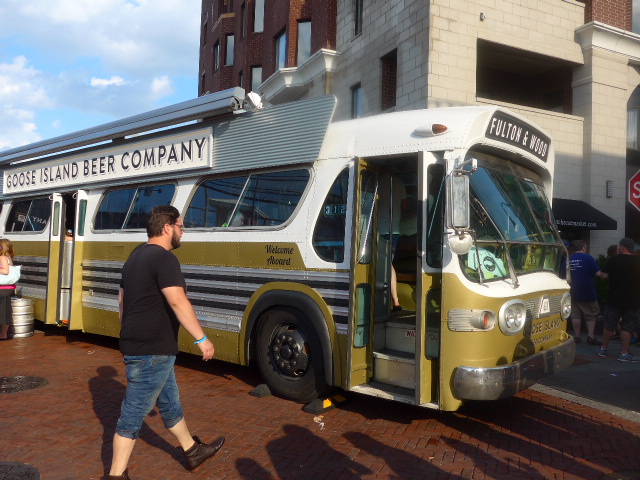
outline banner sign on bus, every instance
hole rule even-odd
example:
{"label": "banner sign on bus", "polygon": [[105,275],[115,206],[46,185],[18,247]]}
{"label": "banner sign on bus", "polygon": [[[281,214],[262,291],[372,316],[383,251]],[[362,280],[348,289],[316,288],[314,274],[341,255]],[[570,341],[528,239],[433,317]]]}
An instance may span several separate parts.
{"label": "banner sign on bus", "polygon": [[47,189],[58,189],[70,186],[76,186],[131,177],[141,177],[210,167],[212,162],[212,130],[208,128],[179,135],[160,137],[147,141],[127,144],[120,147],[110,147],[96,152],[74,155],[35,165],[31,163],[27,166],[9,169],[4,171],[4,195]]}
{"label": "banner sign on bus", "polygon": [[548,160],[549,149],[551,141],[550,138],[538,130],[516,118],[503,112],[495,112],[489,122],[486,132],[486,137],[490,138],[515,146],[528,152],[544,162]]}

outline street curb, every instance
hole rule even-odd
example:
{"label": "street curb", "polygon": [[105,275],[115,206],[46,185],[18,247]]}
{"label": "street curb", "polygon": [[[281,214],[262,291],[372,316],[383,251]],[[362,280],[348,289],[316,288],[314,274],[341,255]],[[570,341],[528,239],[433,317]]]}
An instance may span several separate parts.
{"label": "street curb", "polygon": [[539,384],[536,384],[528,388],[532,390],[558,398],[566,400],[585,406],[609,413],[633,422],[640,424],[640,413],[599,402],[554,388]]}

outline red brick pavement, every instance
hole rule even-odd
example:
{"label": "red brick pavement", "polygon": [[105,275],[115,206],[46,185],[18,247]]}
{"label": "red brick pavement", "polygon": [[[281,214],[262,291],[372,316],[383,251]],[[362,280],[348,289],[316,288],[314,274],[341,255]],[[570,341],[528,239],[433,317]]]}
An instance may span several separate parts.
{"label": "red brick pavement", "polygon": [[[173,437],[164,429],[158,414],[149,416],[130,463],[130,473],[133,480],[222,479],[306,480],[383,479],[599,479],[614,471],[640,471],[640,425],[585,406],[529,390],[509,400],[467,407],[456,413],[443,413],[347,393],[347,401],[318,419],[302,410],[300,405],[274,397],[259,399],[248,394],[260,381],[254,370],[219,362],[205,363],[193,356],[181,355],[176,370],[187,421],[193,433],[208,441],[225,434],[227,441],[220,453],[196,474],[187,473]],[[49,329],[32,337],[0,342],[0,376],[32,375],[45,377],[49,384],[29,391],[0,394],[0,462],[22,462],[38,469],[43,480],[100,479],[111,458],[111,440],[124,388],[124,370],[115,340]]]}

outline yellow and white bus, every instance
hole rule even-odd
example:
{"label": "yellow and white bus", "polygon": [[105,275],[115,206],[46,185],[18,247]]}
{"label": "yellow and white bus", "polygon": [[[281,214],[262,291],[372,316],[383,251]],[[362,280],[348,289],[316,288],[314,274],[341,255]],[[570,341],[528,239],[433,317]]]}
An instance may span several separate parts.
{"label": "yellow and white bus", "polygon": [[[335,97],[323,97],[259,109],[237,88],[72,134],[0,153],[0,164],[4,170],[0,229],[15,244],[16,264],[22,264],[21,295],[34,300],[34,317],[48,324],[116,337],[119,333],[117,298],[121,268],[131,251],[146,240],[145,222],[152,205],[171,204],[179,209],[187,231],[177,252],[188,286],[188,295],[208,336],[214,340],[218,359],[245,365],[255,361],[272,392],[299,402],[309,402],[335,387],[450,412],[469,400],[490,400],[511,396],[572,363],[576,345],[565,329],[571,306],[567,283],[559,274],[563,250],[550,207],[554,154],[550,138],[533,124],[504,108],[485,106],[406,111],[332,123]],[[183,352],[199,353],[183,329],[178,338]],[[401,308],[391,303],[391,290],[396,290]]]}

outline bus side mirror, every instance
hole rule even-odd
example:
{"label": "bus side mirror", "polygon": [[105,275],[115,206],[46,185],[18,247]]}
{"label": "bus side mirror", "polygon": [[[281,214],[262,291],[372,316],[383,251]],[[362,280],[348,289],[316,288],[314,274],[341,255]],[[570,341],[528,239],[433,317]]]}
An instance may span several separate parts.
{"label": "bus side mirror", "polygon": [[450,201],[449,208],[450,215],[449,226],[455,230],[467,230],[470,228],[469,181],[468,175],[452,173],[449,177],[449,197]]}

